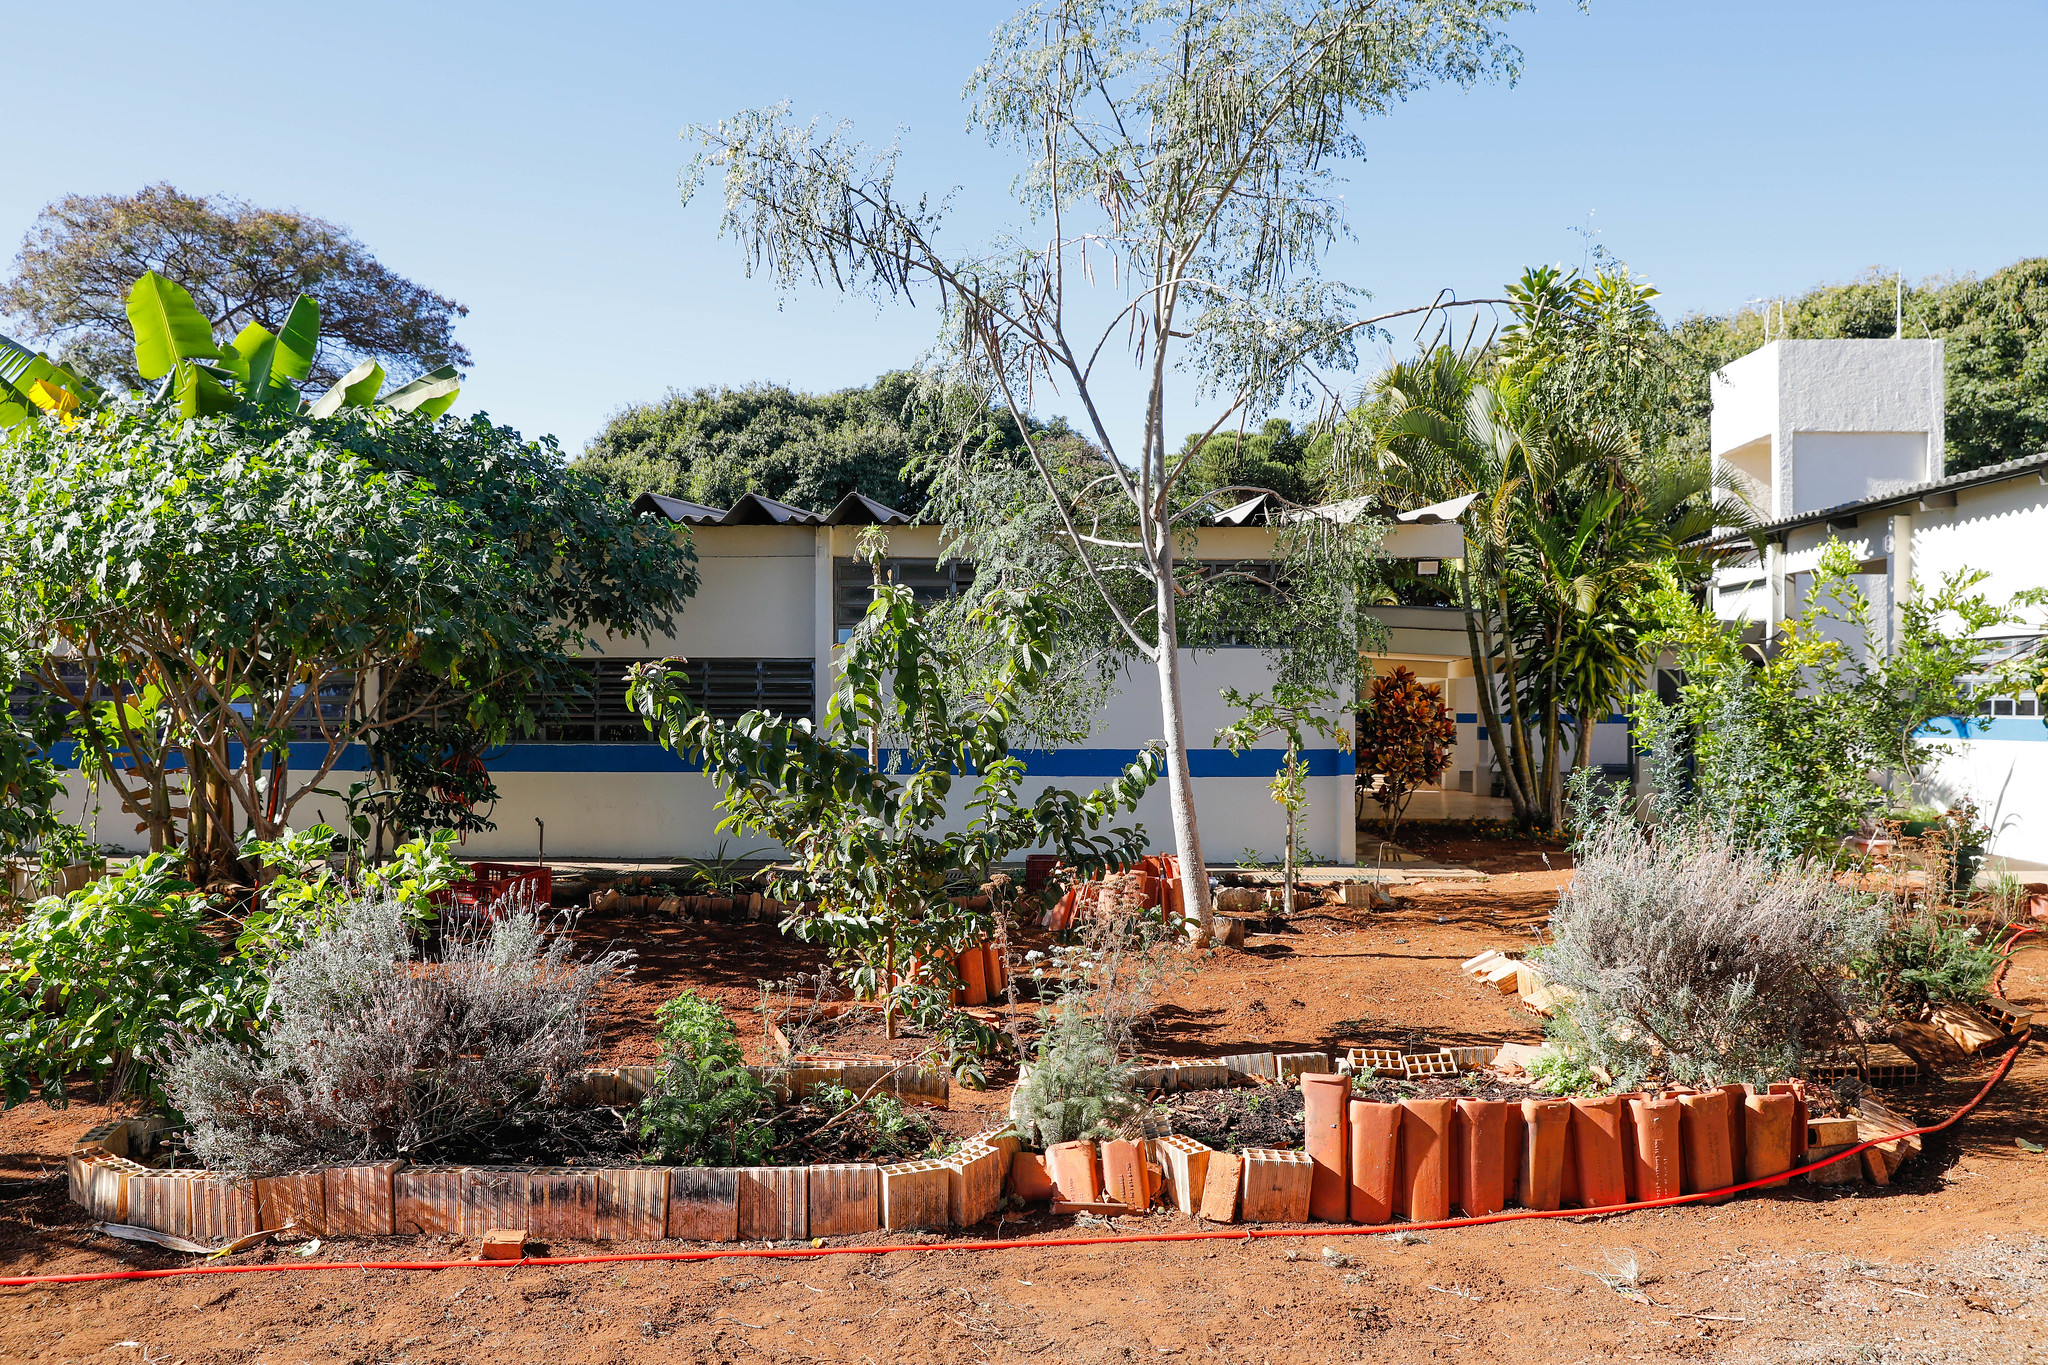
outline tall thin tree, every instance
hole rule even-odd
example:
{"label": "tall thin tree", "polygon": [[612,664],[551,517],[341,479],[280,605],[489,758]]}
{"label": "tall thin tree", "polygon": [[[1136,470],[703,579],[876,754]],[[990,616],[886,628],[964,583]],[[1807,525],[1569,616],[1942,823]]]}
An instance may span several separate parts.
{"label": "tall thin tree", "polygon": [[[1361,318],[1362,290],[1321,278],[1321,259],[1348,227],[1337,168],[1364,151],[1357,124],[1436,81],[1465,86],[1518,73],[1520,56],[1499,31],[1525,0],[1053,0],[1022,10],[996,32],[991,56],[969,82],[973,124],[1026,159],[1016,194],[1044,233],[958,256],[936,241],[946,205],[898,193],[895,149],[871,150],[845,128],[799,123],[783,104],[689,131],[703,146],[683,178],[686,200],[715,172],[723,176],[724,231],[740,242],[750,270],[769,269],[785,289],[806,281],[893,299],[933,286],[946,318],[934,368],[1001,398],[1022,428],[1036,385],[1054,385],[1077,403],[1122,503],[1115,525],[1081,514],[1035,437],[1025,437],[1068,546],[1131,646],[1157,670],[1175,846],[1186,869],[1183,913],[1207,937],[1211,914],[1189,775],[1175,596],[1177,490],[1209,437],[1300,392],[1332,394],[1320,374],[1352,365],[1358,334],[1418,308]],[[1175,451],[1168,444],[1168,373],[1178,367],[1217,402],[1204,438]],[[1103,360],[1121,349],[1145,394],[1136,432],[1121,431],[1105,410]],[[1148,603],[1135,609],[1109,579],[1135,571],[1148,586]]]}

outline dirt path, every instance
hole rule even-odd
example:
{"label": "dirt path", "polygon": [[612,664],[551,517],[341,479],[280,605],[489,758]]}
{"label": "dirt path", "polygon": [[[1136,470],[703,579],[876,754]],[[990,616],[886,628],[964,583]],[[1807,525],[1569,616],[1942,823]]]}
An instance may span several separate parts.
{"label": "dirt path", "polygon": [[[2027,1154],[2014,1139],[2048,1142],[2048,1045],[2037,1044],[1968,1125],[1937,1137],[1895,1188],[1824,1191],[1801,1185],[1726,1206],[1434,1232],[1408,1243],[1308,1227],[1296,1238],[1058,1248],[403,1274],[342,1272],[0,1290],[0,1361],[262,1362],[767,1360],[857,1362],[1207,1360],[1249,1362],[1680,1358],[1738,1361],[2032,1361],[2048,1358],[2048,1157]],[[1216,957],[1168,999],[1154,1045],[1165,1056],[1420,1036],[1445,1042],[1535,1036],[1534,1019],[1456,974],[1458,959],[1541,927],[1560,877],[1539,865],[1476,883],[1410,888],[1396,910],[1315,917]],[[27,1108],[0,1115],[0,1263],[15,1273],[183,1264],[184,1258],[102,1239],[64,1198],[61,1151],[100,1111]],[[709,962],[677,939],[649,998],[694,980],[745,996],[745,973],[787,951],[735,929],[728,959]],[[469,1249],[431,1239],[331,1243],[322,1258],[465,1257]],[[1921,1117],[1947,1113],[1982,1082],[1972,1071],[1907,1094],[1906,1106]],[[2048,948],[2018,956],[2007,994],[2048,1009]],[[1090,1231],[1047,1216],[1001,1228],[1004,1236],[1045,1237]],[[1122,1222],[1121,1231],[1190,1231],[1187,1221],[1168,1215]],[[552,1246],[562,1254],[652,1247]],[[970,1099],[975,1108],[1000,1106],[994,1091]],[[291,1260],[275,1248],[246,1259]],[[1325,1264],[1326,1245],[1351,1263]]]}

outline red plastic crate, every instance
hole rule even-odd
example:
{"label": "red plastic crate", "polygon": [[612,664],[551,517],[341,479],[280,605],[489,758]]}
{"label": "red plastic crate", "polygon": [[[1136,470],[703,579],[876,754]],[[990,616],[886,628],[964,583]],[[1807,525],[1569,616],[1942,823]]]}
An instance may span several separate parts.
{"label": "red plastic crate", "polygon": [[471,877],[452,884],[432,897],[433,903],[439,906],[476,910],[493,915],[506,905],[546,908],[552,901],[552,869],[546,866],[505,863],[478,862],[469,865]]}

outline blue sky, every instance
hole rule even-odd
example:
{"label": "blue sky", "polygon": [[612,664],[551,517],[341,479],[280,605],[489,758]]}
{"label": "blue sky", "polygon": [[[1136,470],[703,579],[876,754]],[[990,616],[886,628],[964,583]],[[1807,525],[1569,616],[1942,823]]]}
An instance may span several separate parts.
{"label": "blue sky", "polygon": [[[786,300],[743,273],[736,247],[718,239],[715,201],[680,206],[681,127],[780,99],[904,144],[902,184],[960,191],[952,232],[965,244],[1019,220],[1006,195],[1014,163],[966,133],[959,91],[1008,7],[967,3],[495,5],[262,6],[225,1],[198,7],[105,3],[72,9],[37,41],[83,57],[11,63],[10,107],[34,115],[0,186],[0,242],[8,259],[42,204],[66,192],[130,192],[153,181],[303,210],[347,225],[391,266],[471,307],[458,332],[475,357],[464,399],[531,435],[553,432],[573,455],[618,407],[678,387],[772,379],[815,390],[854,384],[911,361],[930,340],[931,312],[804,292]],[[1494,293],[1526,263],[1582,259],[1584,226],[1663,289],[1666,315],[1726,308],[1881,266],[1922,274],[1988,270],[2048,249],[2038,59],[2048,48],[2048,7],[2035,3],[1765,3],[1596,0],[1548,5],[1512,26],[1527,63],[1519,86],[1428,92],[1366,130],[1371,157],[1349,173],[1356,236],[1327,267],[1389,308],[1424,302],[1446,286],[1469,298]],[[1170,429],[1187,429],[1199,414],[1180,385]],[[1117,421],[1133,419],[1132,391],[1117,389]]]}

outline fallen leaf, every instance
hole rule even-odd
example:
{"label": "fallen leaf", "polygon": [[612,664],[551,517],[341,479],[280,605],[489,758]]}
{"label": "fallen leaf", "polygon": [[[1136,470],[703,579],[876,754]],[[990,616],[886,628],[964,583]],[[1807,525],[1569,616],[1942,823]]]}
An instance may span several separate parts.
{"label": "fallen leaf", "polygon": [[2048,1152],[2048,1148],[2024,1138],[2015,1137],[2015,1144],[2023,1150],[2035,1154],[2040,1154]]}

